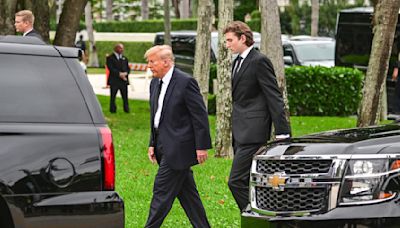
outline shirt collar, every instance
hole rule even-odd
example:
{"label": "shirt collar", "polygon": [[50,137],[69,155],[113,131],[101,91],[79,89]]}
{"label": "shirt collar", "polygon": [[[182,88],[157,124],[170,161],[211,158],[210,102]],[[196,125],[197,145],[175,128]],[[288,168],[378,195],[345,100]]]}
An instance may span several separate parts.
{"label": "shirt collar", "polygon": [[161,80],[162,80],[164,85],[168,85],[172,77],[173,72],[174,68],[174,66],[172,66],[169,70]]}
{"label": "shirt collar", "polygon": [[244,51],[242,51],[244,52],[239,55],[244,59],[246,58],[251,50],[252,48],[253,50],[253,45],[249,47]]}
{"label": "shirt collar", "polygon": [[25,36],[34,29],[32,27],[31,29],[23,33],[23,36]]}
{"label": "shirt collar", "polygon": [[114,52],[114,54],[118,60],[121,58],[122,58],[122,54],[117,54],[119,53]]}

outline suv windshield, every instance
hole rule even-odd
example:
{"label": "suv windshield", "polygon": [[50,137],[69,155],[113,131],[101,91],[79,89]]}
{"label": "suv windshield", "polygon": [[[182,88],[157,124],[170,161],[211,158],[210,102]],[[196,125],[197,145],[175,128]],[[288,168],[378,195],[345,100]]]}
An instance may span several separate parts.
{"label": "suv windshield", "polygon": [[335,49],[335,45],[333,41],[328,43],[303,43],[294,45],[294,49],[296,49],[297,56],[300,61],[321,61],[334,60]]}
{"label": "suv windshield", "polygon": [[58,57],[6,54],[0,54],[0,76],[2,79],[0,85],[0,102],[2,106],[0,109],[0,122],[16,122],[69,123],[92,123],[91,116],[73,77],[71,72],[62,58]]}

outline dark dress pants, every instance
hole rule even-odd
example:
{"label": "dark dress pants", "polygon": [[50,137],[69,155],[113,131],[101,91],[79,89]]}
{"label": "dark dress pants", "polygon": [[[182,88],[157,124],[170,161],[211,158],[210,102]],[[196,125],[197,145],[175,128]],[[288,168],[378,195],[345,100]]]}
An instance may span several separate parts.
{"label": "dark dress pants", "polygon": [[207,219],[205,210],[202,203],[198,192],[196,186],[191,168],[189,168],[182,170],[174,170],[169,168],[165,160],[162,157],[162,148],[159,144],[156,148],[161,148],[161,149],[156,149],[156,156],[159,166],[157,174],[155,178],[153,192],[153,197],[151,202],[149,215],[145,227],[148,228],[156,228],[160,227],[171,208],[176,197],[178,197],[179,201],[191,223],[193,227],[200,228],[205,228],[210,227],[209,223]]}
{"label": "dark dress pants", "polygon": [[254,155],[263,144],[240,144],[234,141],[234,157],[230,174],[228,185],[237,204],[241,212],[249,203],[249,188],[250,172],[252,161]]}
{"label": "dark dress pants", "polygon": [[120,91],[122,99],[123,99],[123,105],[124,111],[128,113],[129,112],[128,95],[128,89],[126,84],[122,85],[110,85],[110,111],[111,113],[115,113],[117,109],[116,103],[115,101],[118,90]]}

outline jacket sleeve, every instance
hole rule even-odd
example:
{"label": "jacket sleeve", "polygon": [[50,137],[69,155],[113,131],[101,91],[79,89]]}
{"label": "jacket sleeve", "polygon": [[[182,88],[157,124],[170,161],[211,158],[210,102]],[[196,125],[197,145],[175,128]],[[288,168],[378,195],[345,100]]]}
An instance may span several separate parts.
{"label": "jacket sleeve", "polygon": [[150,84],[149,94],[149,98],[150,114],[150,132],[149,147],[154,147],[155,145],[154,133],[153,124],[153,115],[152,106],[153,106],[151,97],[154,85],[153,80],[152,80]]}
{"label": "jacket sleeve", "polygon": [[188,83],[185,89],[185,96],[184,94],[185,103],[187,107],[191,117],[191,121],[194,129],[195,141],[197,150],[206,150],[212,148],[211,141],[209,126],[208,115],[205,105],[203,101],[203,97],[201,96],[199,87],[196,80],[194,78],[190,78]]}
{"label": "jacket sleeve", "polygon": [[115,55],[113,54],[111,54],[108,58],[107,56],[106,63],[108,68],[110,72],[110,76],[120,75],[119,74],[119,70],[115,65],[115,61],[114,63],[112,55]]}
{"label": "jacket sleeve", "polygon": [[256,72],[257,79],[259,83],[263,93],[266,99],[267,105],[275,128],[276,134],[289,134],[291,133],[289,125],[286,119],[284,108],[284,103],[283,99],[282,94],[278,86],[275,74],[272,63],[266,56],[260,55],[257,59],[257,63],[254,65],[257,67]]}

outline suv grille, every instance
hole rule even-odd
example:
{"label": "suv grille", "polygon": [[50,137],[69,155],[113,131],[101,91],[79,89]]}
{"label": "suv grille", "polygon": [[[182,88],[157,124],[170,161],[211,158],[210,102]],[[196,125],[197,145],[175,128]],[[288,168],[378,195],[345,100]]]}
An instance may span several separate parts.
{"label": "suv grille", "polygon": [[332,160],[258,160],[256,170],[260,173],[269,174],[273,174],[277,172],[283,172],[283,171],[287,174],[299,174],[322,173],[328,173],[332,164]]}
{"label": "suv grille", "polygon": [[270,188],[256,187],[256,203],[258,208],[263,210],[279,212],[311,211],[318,211],[324,208],[325,196],[325,188],[288,188],[283,191],[275,191]]}

